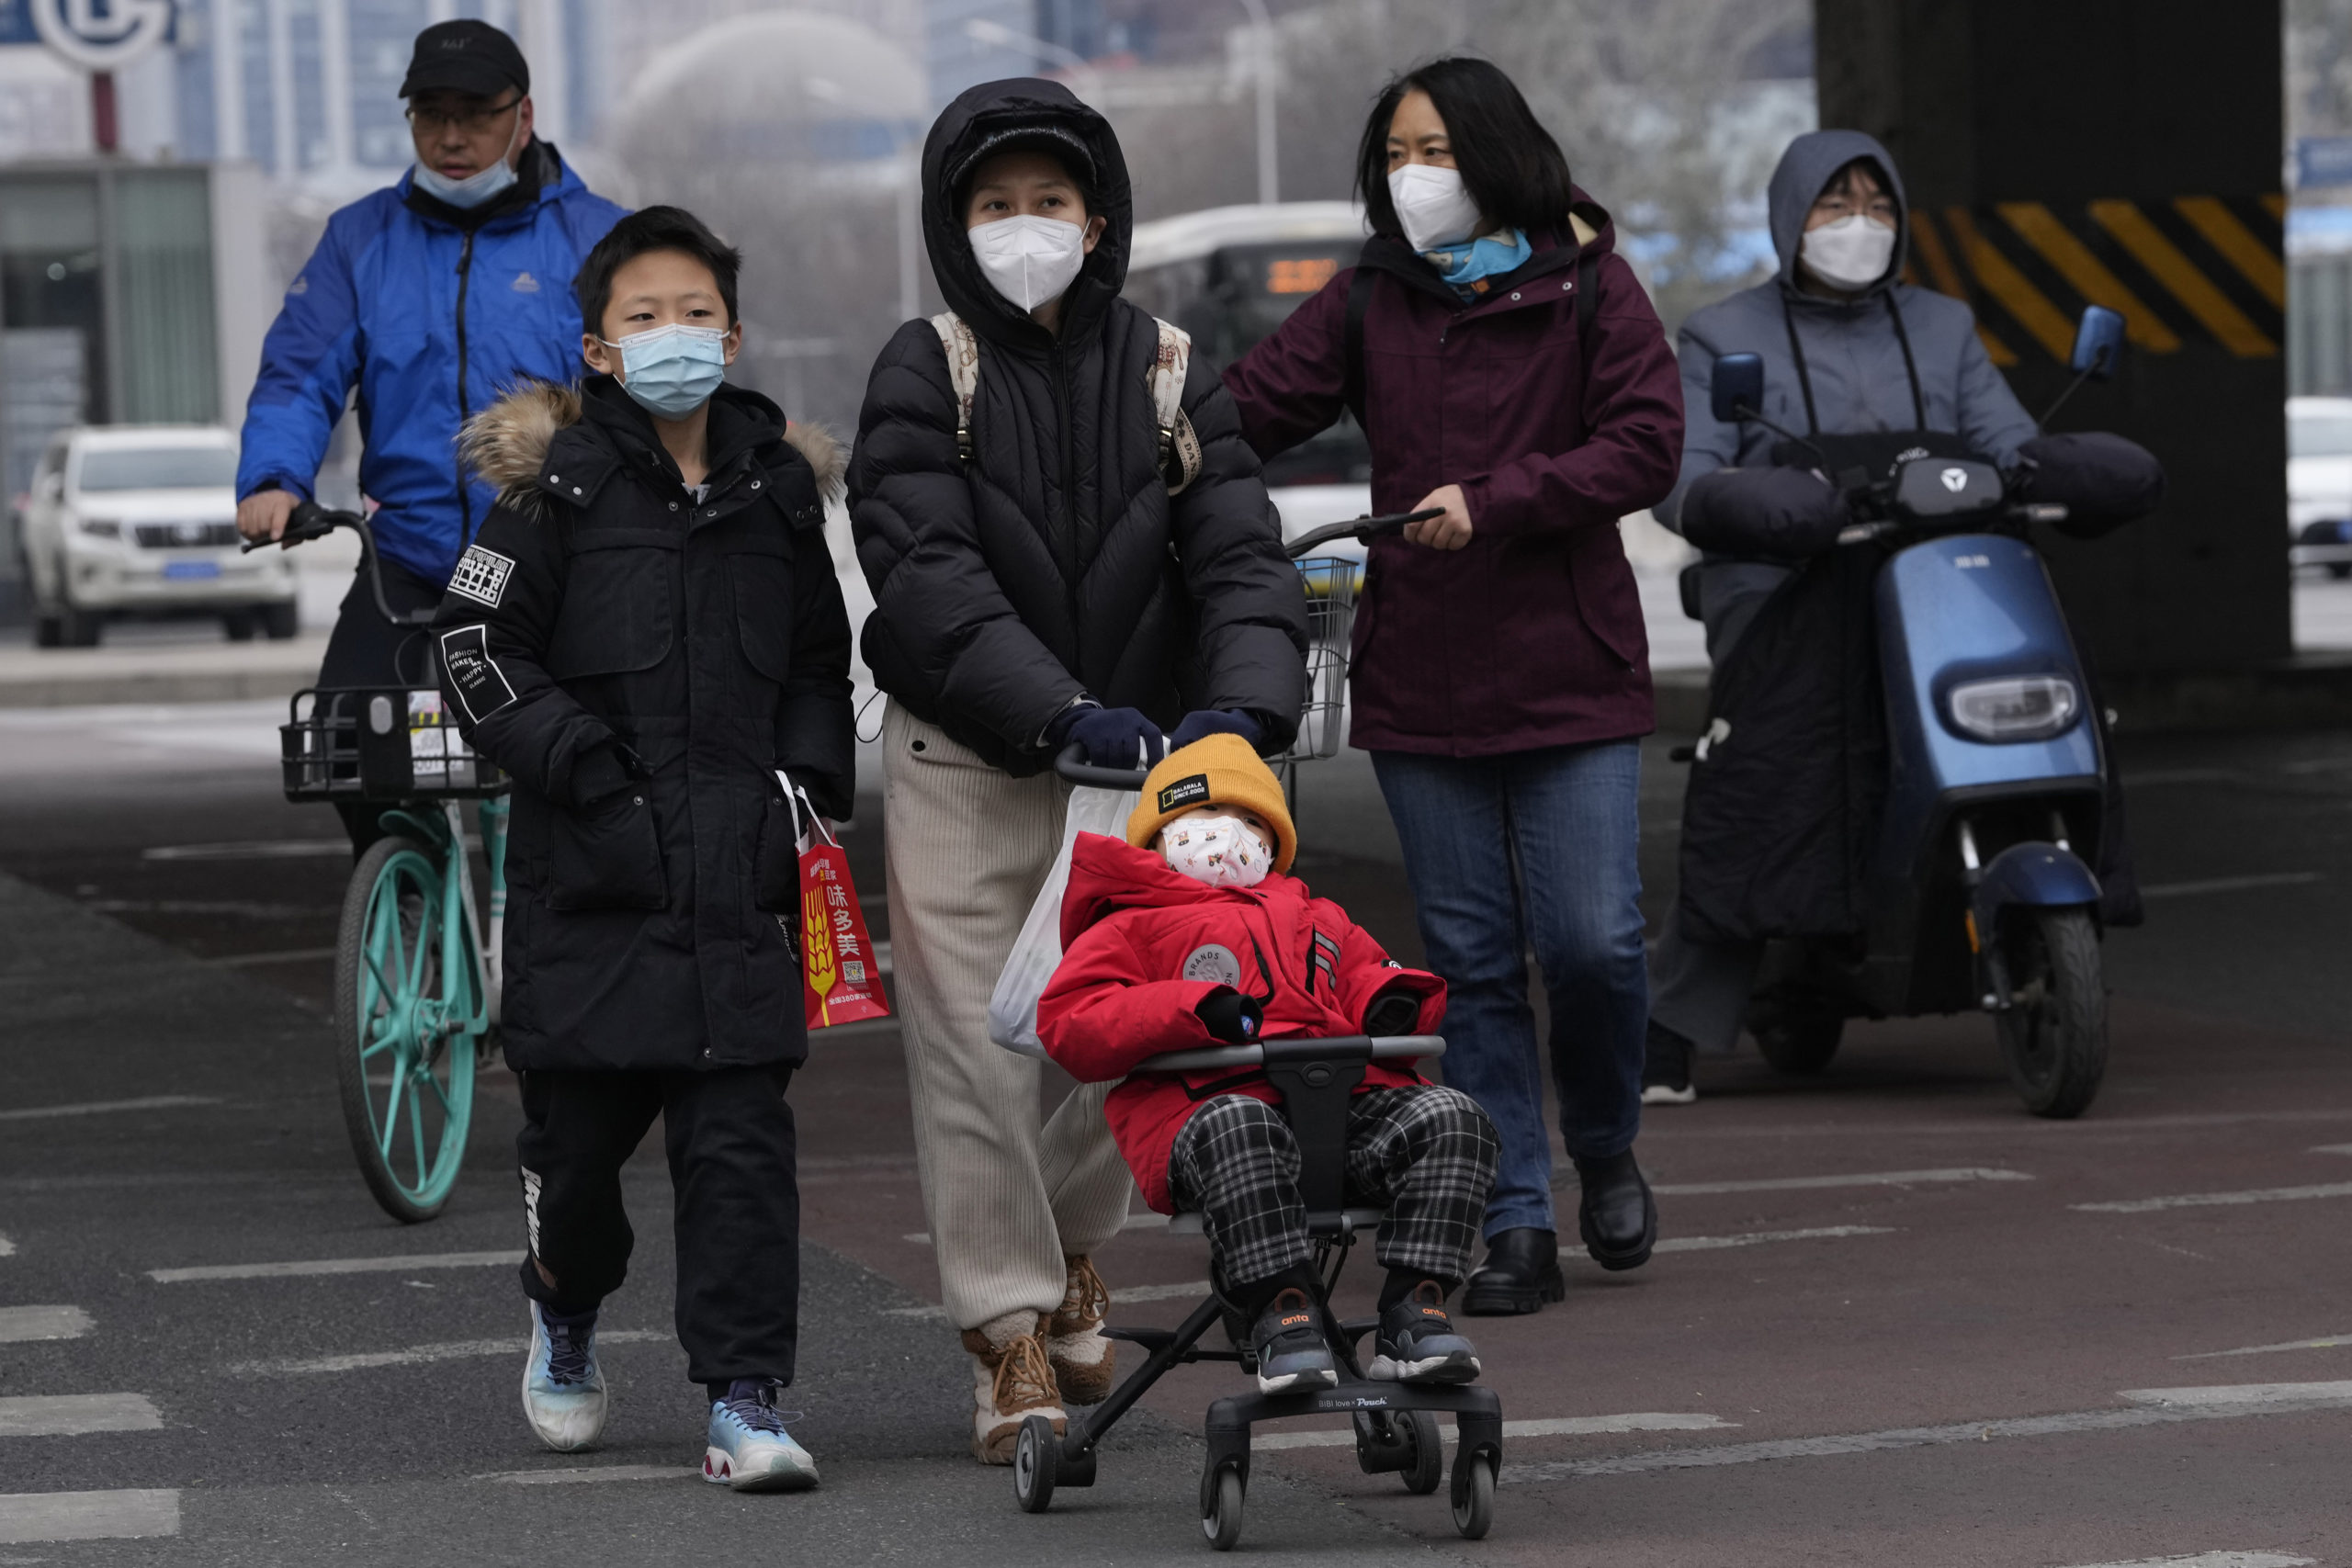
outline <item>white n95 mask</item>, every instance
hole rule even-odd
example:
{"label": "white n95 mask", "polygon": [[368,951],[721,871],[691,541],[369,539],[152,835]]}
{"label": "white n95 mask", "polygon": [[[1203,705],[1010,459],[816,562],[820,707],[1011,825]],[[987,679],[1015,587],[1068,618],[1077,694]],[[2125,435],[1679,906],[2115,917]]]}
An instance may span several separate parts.
{"label": "white n95 mask", "polygon": [[1059,297],[1078,276],[1085,260],[1084,230],[1080,224],[1041,216],[1019,215],[979,225],[968,231],[972,249],[989,280],[1000,294],[1026,313]]}
{"label": "white n95 mask", "polygon": [[1392,203],[1408,244],[1416,251],[1427,251],[1470,238],[1477,230],[1481,216],[1476,202],[1469,195],[1458,169],[1410,163],[1391,171],[1387,176]]}
{"label": "white n95 mask", "polygon": [[1161,850],[1172,869],[1211,886],[1251,887],[1261,883],[1272,866],[1268,848],[1258,833],[1232,815],[1184,818],[1162,829],[1160,838]]}
{"label": "white n95 mask", "polygon": [[1804,231],[1799,252],[1804,264],[1825,283],[1842,290],[1860,290],[1879,281],[1888,270],[1897,239],[1894,229],[1861,214],[1854,214]]}

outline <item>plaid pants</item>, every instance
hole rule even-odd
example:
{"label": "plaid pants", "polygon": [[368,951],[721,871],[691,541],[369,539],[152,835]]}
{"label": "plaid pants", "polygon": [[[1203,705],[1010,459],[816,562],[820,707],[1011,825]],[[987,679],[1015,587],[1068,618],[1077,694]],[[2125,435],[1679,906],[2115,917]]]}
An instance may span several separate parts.
{"label": "plaid pants", "polygon": [[[1380,1088],[1355,1095],[1350,1102],[1345,1199],[1352,1206],[1385,1206],[1389,1212],[1377,1232],[1375,1256],[1382,1265],[1454,1281],[1465,1279],[1497,1168],[1498,1142],[1492,1124],[1473,1100],[1455,1089],[1428,1086]],[[1180,1210],[1201,1212],[1219,1282],[1236,1290],[1311,1260],[1311,1246],[1297,1182],[1302,1156],[1279,1107],[1246,1095],[1221,1095],[1204,1101],[1174,1139],[1170,1166],[1170,1190]]]}

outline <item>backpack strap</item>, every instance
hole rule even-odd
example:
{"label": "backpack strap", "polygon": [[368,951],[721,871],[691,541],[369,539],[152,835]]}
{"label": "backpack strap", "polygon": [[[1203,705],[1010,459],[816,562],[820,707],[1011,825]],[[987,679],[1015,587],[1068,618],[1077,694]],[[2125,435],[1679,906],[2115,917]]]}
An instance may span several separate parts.
{"label": "backpack strap", "polygon": [[957,406],[956,438],[960,459],[967,463],[972,459],[974,449],[971,434],[971,420],[978,381],[978,343],[969,325],[952,310],[932,317],[931,323],[941,340]]}
{"label": "backpack strap", "polygon": [[1159,433],[1159,469],[1165,477],[1173,462],[1177,478],[1167,486],[1170,496],[1182,492],[1199,476],[1203,464],[1202,446],[1182,407],[1182,396],[1189,367],[1191,339],[1182,329],[1155,317],[1159,343],[1148,378]]}
{"label": "backpack strap", "polygon": [[1353,271],[1346,301],[1343,335],[1343,359],[1342,402],[1354,417],[1359,427],[1363,427],[1363,345],[1365,323],[1377,275],[1360,262]]}

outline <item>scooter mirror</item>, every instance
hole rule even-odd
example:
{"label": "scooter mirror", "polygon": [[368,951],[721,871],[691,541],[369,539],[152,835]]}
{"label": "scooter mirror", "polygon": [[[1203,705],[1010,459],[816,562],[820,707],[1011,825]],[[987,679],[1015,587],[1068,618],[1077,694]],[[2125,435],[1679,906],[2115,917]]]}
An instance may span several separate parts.
{"label": "scooter mirror", "polygon": [[2113,376],[2120,361],[2125,333],[2125,320],[2118,310],[2092,304],[2083,310],[2069,363],[2069,369],[2076,375],[2102,381]]}
{"label": "scooter mirror", "polygon": [[1763,407],[1764,370],[1762,356],[1755,353],[1736,353],[1717,356],[1711,371],[1710,394],[1711,411],[1716,422],[1735,424],[1744,418],[1758,417]]}

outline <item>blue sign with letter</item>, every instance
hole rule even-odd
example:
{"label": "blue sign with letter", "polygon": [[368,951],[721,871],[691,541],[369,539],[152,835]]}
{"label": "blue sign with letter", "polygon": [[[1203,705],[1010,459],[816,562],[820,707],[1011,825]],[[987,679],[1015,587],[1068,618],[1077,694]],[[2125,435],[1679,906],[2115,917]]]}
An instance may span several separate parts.
{"label": "blue sign with letter", "polygon": [[2352,185],[2352,136],[2299,137],[2295,144],[2296,186],[2298,189]]}

